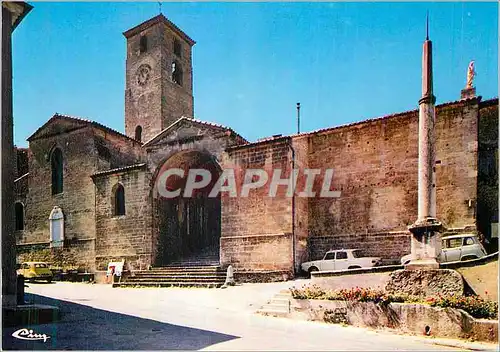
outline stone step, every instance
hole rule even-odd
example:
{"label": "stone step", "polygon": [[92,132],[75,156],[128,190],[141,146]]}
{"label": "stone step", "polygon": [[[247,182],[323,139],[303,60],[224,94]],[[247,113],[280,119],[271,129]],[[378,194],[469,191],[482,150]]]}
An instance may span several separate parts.
{"label": "stone step", "polygon": [[274,304],[279,304],[288,306],[290,305],[290,301],[289,299],[281,298],[273,298],[267,303]]}
{"label": "stone step", "polygon": [[289,295],[283,294],[279,293],[281,294],[277,294],[272,298],[281,299],[288,300],[292,298],[291,294]]}
{"label": "stone step", "polygon": [[219,255],[199,255],[197,256],[180,260],[177,260],[171,261],[177,263],[189,262],[206,261],[204,260],[218,261],[219,259]]}
{"label": "stone step", "polygon": [[126,279],[133,278],[149,278],[153,279],[160,278],[185,278],[189,277],[196,278],[219,278],[217,279],[223,278],[223,280],[226,276],[226,274],[220,273],[222,274],[212,273],[166,273],[164,274],[135,274],[134,276],[130,276]]}
{"label": "stone step", "polygon": [[211,283],[189,282],[177,283],[154,282],[141,282],[140,284],[132,282],[121,282],[119,283],[113,283],[112,287],[187,287],[192,288],[190,287],[197,288],[217,288],[221,287],[224,283]]}
{"label": "stone step", "polygon": [[282,317],[287,317],[289,313],[290,312],[279,310],[270,310],[262,309],[260,310],[259,310],[255,313],[260,314],[265,316]]}
{"label": "stone step", "polygon": [[267,310],[273,310],[279,311],[277,310],[283,311],[288,313],[290,311],[289,306],[289,304],[271,303],[267,303],[260,309]]}
{"label": "stone step", "polygon": [[224,283],[226,279],[222,278],[210,278],[198,277],[192,278],[194,277],[189,277],[183,278],[175,277],[167,278],[169,277],[153,278],[141,278],[129,277],[131,278],[127,278],[125,282],[198,282],[202,283],[209,282],[220,282]]}
{"label": "stone step", "polygon": [[208,269],[202,270],[175,269],[171,270],[167,270],[147,271],[136,271],[133,273],[138,274],[158,275],[165,274],[187,274],[191,273],[202,274],[223,274],[227,273],[225,271],[213,269],[213,270]]}
{"label": "stone step", "polygon": [[220,261],[216,260],[208,260],[207,261],[203,261],[183,262],[174,262],[167,265],[164,267],[174,267],[193,266],[218,266]]}
{"label": "stone step", "polygon": [[223,270],[220,266],[216,265],[195,265],[191,266],[177,266],[159,267],[155,267],[150,270],[142,270],[145,271],[155,272],[158,271],[164,271],[185,270]]}
{"label": "stone step", "polygon": [[202,277],[205,276],[210,276],[225,277],[227,273],[217,272],[162,272],[160,273],[136,273],[132,274],[135,276],[144,277],[152,277],[152,278],[156,277],[173,276],[177,277],[194,276]]}
{"label": "stone step", "polygon": [[149,287],[220,287],[224,284],[226,277],[226,272],[220,266],[218,261],[213,263],[215,265],[207,265],[207,262],[200,262],[200,260],[189,262],[183,261],[181,265],[171,265],[163,267],[157,267],[150,270],[135,271],[133,275],[123,279],[120,283],[115,283],[112,287],[140,287],[144,286]]}
{"label": "stone step", "polygon": [[282,317],[286,317],[290,312],[290,302],[291,294],[289,290],[282,290],[277,294],[276,294],[265,304],[255,313],[267,316]]}

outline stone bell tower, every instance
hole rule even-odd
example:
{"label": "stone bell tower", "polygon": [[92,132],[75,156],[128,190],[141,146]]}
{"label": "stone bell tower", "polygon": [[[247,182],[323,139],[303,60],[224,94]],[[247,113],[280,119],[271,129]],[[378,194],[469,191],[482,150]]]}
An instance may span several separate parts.
{"label": "stone bell tower", "polygon": [[128,136],[142,142],[147,141],[183,116],[193,117],[192,70],[192,48],[195,42],[164,16],[161,14],[123,33],[127,41],[125,104],[125,131]]}

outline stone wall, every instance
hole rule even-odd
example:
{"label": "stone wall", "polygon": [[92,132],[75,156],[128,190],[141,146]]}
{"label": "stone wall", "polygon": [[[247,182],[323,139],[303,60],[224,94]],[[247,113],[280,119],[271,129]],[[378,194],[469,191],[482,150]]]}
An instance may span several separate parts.
{"label": "stone wall", "polygon": [[[163,128],[167,128],[179,118],[183,116],[190,117],[194,117],[193,86],[192,61],[192,44],[167,27],[163,27],[162,36],[163,43],[161,48],[162,52],[162,75],[163,75],[161,92],[162,96],[162,124]],[[182,84],[175,83],[172,78],[172,63],[175,61],[182,69]],[[180,45],[180,56],[174,52],[174,40],[177,40]]]}
{"label": "stone wall", "polygon": [[[145,166],[125,171],[119,171],[108,174],[94,176],[96,195],[95,199],[96,219],[96,270],[105,270],[109,261],[126,259],[126,268],[130,270],[137,270],[144,269],[151,263],[152,243],[152,217],[150,195],[150,175],[147,171]],[[125,193],[125,215],[114,216],[114,190],[117,184],[123,185]]]}
{"label": "stone wall", "polygon": [[494,99],[480,103],[480,108],[478,126],[478,165],[477,188],[477,219],[478,229],[491,244],[486,243],[485,246],[490,253],[498,250],[498,238],[491,238],[491,223],[498,223],[498,121],[498,99]]}
{"label": "stone wall", "polygon": [[[191,44],[186,41],[161,21],[155,23],[141,31],[128,35],[127,42],[125,107],[125,129],[128,136],[134,138],[136,126],[142,126],[142,141],[146,142],[183,116],[193,117],[192,74]],[[172,64],[175,60],[182,68],[182,86],[172,81]],[[145,84],[138,83],[138,69],[145,64],[150,68],[149,79]],[[181,56],[174,54],[174,37],[181,42]],[[141,37],[145,37],[147,42],[146,51],[141,52],[140,47]]]}
{"label": "stone wall", "polygon": [[399,332],[437,337],[473,339],[481,341],[498,342],[498,320],[476,319],[463,310],[448,308],[431,307],[423,304],[389,303],[386,307],[370,302],[332,301],[322,300],[300,300],[292,299],[290,303],[291,312],[287,316],[296,319],[334,323],[345,323],[353,326],[366,328],[388,328],[395,329]]}
{"label": "stone wall", "polygon": [[[295,214],[294,217],[295,249],[295,268],[296,272],[300,271],[300,264],[309,260],[308,242],[307,242],[309,234],[309,199],[305,197],[300,197],[296,195],[292,201],[294,202],[293,206]],[[292,140],[292,144],[295,155],[295,161],[293,167],[300,170],[301,173],[298,175],[303,175],[303,171],[308,168],[309,163],[308,156],[308,138],[297,138]],[[305,180],[303,177],[298,177],[297,188],[298,192],[304,190]]]}
{"label": "stone wall", "polygon": [[[90,176],[96,169],[95,148],[92,127],[78,129],[68,133],[55,135],[30,141],[29,158],[28,190],[25,207],[26,229],[16,241],[26,249],[30,246],[38,244],[48,245],[50,241],[49,224],[49,215],[54,206],[59,206],[64,214],[66,248],[78,248],[79,252],[78,259],[82,266],[89,265],[89,258],[94,258],[95,224],[95,205],[94,186]],[[63,155],[63,193],[52,195],[51,181],[52,176],[50,156],[54,147],[60,148]]]}
{"label": "stone wall", "polygon": [[[161,28],[157,26],[145,30],[142,34],[147,36],[148,45],[147,52],[141,53],[139,49],[140,35],[137,35],[127,40],[126,78],[125,101],[125,128],[126,134],[132,138],[135,138],[135,128],[140,125],[142,128],[142,140],[147,141],[162,130],[161,89],[162,85],[161,50]],[[137,77],[140,65],[147,65],[150,69],[148,83],[144,85],[139,85]]]}
{"label": "stone wall", "polygon": [[437,190],[437,217],[448,228],[459,228],[471,226],[475,229],[476,217],[474,203],[477,196],[477,181],[478,117],[479,107],[477,98],[452,104],[437,106],[436,129],[436,168]]}
{"label": "stone wall", "polygon": [[290,234],[272,234],[268,235],[262,234],[263,235],[229,236],[225,236],[221,237],[221,263],[224,265],[231,264],[238,273],[248,271],[275,271],[292,272],[292,246]]}
{"label": "stone wall", "polygon": [[94,128],[94,142],[97,153],[97,171],[103,171],[136,164],[145,161],[146,157],[146,154],[142,147],[141,143],[137,142],[134,140],[121,136],[110,134],[98,128]]}
{"label": "stone wall", "polygon": [[[333,183],[341,192],[341,198],[310,198],[309,209],[310,255],[314,259],[321,257],[329,246],[335,249],[356,247],[366,250],[368,254],[382,257],[388,261],[398,259],[410,251],[409,234],[402,234],[417,217],[418,121],[417,110],[331,129],[309,135],[309,168],[333,167],[335,171]],[[436,128],[437,142],[436,170],[437,178],[437,215],[448,227],[457,228],[469,226],[475,227],[474,207],[469,207],[469,199],[474,200],[476,196],[477,154],[477,132],[478,101],[474,99],[437,106]]]}
{"label": "stone wall", "polygon": [[[238,187],[238,197],[231,197],[225,192],[222,197],[221,264],[233,264],[236,271],[267,270],[293,270],[292,243],[291,235],[292,231],[292,198],[286,196],[286,186],[278,187],[276,197],[269,197],[269,181],[266,186],[256,189],[250,190],[248,197],[240,197],[240,187]],[[257,143],[239,147],[230,148],[224,160],[224,168],[232,168],[235,172],[237,185],[242,185],[246,169],[262,169],[267,171],[270,180],[275,169],[282,169],[282,178],[289,177],[291,155],[290,140],[286,138],[279,138],[270,142]]]}
{"label": "stone wall", "polygon": [[16,160],[15,173],[16,171],[15,177],[16,179],[28,173],[28,149],[26,148],[19,148],[15,147],[16,155]]}
{"label": "stone wall", "polygon": [[322,259],[327,251],[331,249],[353,248],[353,246],[362,250],[364,255],[381,257],[384,264],[399,264],[401,256],[410,253],[410,242],[411,234],[408,232],[382,232],[380,233],[365,233],[349,235],[340,234],[335,236],[312,236],[308,238],[310,254],[310,260],[315,260]]}
{"label": "stone wall", "polygon": [[[87,122],[59,117],[37,133],[30,143],[28,158],[29,173],[15,183],[16,199],[25,205],[25,230],[15,232],[20,254],[19,260],[26,256],[36,259],[38,250],[50,246],[49,215],[54,206],[59,206],[64,213],[65,239],[64,250],[77,259],[75,266],[81,266],[88,270],[94,270],[95,259],[96,224],[95,219],[96,200],[94,184],[90,176],[96,172],[113,167],[129,165],[144,158],[140,143],[105,129],[99,128]],[[63,153],[63,193],[52,195],[52,182],[51,153],[57,146]],[[41,251],[40,256],[45,256]]]}

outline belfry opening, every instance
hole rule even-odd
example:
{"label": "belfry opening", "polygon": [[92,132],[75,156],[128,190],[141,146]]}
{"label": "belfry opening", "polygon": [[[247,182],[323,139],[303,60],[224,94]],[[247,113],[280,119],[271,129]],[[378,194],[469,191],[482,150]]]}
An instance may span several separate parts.
{"label": "belfry opening", "polygon": [[[219,243],[221,231],[221,201],[220,194],[215,197],[209,197],[210,192],[221,173],[221,169],[214,157],[208,153],[191,150],[176,153],[165,161],[158,170],[155,180],[155,220],[157,232],[155,266],[192,263],[205,264],[219,263]],[[185,192],[188,172],[192,169],[203,169],[210,173],[210,183],[206,186],[198,189],[194,189],[190,195]],[[163,187],[170,192],[177,192],[178,196],[166,197],[157,192],[158,187]],[[181,170],[184,176],[172,175],[165,179],[162,174],[173,169]]]}

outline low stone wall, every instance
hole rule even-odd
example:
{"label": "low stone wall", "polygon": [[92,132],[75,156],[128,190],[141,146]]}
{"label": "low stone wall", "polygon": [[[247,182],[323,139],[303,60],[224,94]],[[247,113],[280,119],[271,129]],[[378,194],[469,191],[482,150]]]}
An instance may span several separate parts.
{"label": "low stone wall", "polygon": [[[96,271],[94,274],[94,283],[101,284],[110,284],[112,283],[112,279],[107,276],[107,271]],[[127,279],[128,277],[132,275],[132,274],[133,273],[128,270],[124,270],[122,273],[122,277],[121,279],[122,281]],[[114,280],[118,281],[120,279],[116,276]]]}
{"label": "low stone wall", "polygon": [[336,323],[343,323],[358,327],[381,328],[391,328],[403,332],[429,336],[453,338],[471,338],[481,341],[498,342],[498,321],[474,318],[464,311],[457,309],[432,307],[420,304],[391,303],[386,306],[378,305],[372,302],[331,301],[327,300],[303,300],[291,299],[289,317],[303,320]]}
{"label": "low stone wall", "polygon": [[403,293],[415,296],[433,296],[438,293],[445,294],[463,295],[465,290],[464,281],[460,273],[454,270],[448,269],[426,270],[408,270],[402,269],[402,266],[383,266],[381,267],[336,271],[313,272],[311,275],[311,284],[316,285],[326,290],[350,289],[355,287],[364,288],[380,289],[390,293]]}
{"label": "low stone wall", "polygon": [[454,262],[439,264],[443,268],[454,269],[462,275],[468,287],[476,294],[486,299],[496,301],[498,300],[498,285],[499,281],[498,272],[498,251],[485,257],[466,261]]}
{"label": "low stone wall", "polygon": [[234,271],[234,278],[237,283],[256,283],[277,282],[286,281],[294,278],[293,272],[284,270],[285,271]]}
{"label": "low stone wall", "polygon": [[339,289],[348,289],[356,287],[365,288],[373,288],[384,289],[389,280],[391,272],[377,272],[369,273],[363,272],[359,273],[347,272],[329,272],[331,273],[323,272],[313,272],[311,278],[311,284],[320,286],[321,288],[334,290]]}
{"label": "low stone wall", "polygon": [[499,279],[498,274],[499,270],[498,265],[498,260],[470,267],[462,267],[456,269],[463,277],[469,288],[476,294],[486,299],[494,301],[498,301],[498,291]]}
{"label": "low stone wall", "polygon": [[437,294],[450,295],[458,295],[460,296],[464,294],[464,282],[461,274],[454,270],[450,269],[413,270],[401,269],[403,270],[397,270],[391,273],[385,289],[389,293],[398,293],[421,297],[436,296]]}
{"label": "low stone wall", "polygon": [[336,271],[321,271],[311,273],[311,283],[319,286],[324,289],[349,289],[354,287],[367,288],[377,288],[384,289],[393,271],[404,268],[400,265],[394,265],[390,266],[382,266],[370,268],[365,268]]}

